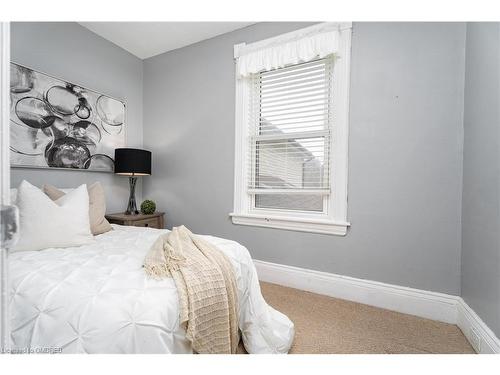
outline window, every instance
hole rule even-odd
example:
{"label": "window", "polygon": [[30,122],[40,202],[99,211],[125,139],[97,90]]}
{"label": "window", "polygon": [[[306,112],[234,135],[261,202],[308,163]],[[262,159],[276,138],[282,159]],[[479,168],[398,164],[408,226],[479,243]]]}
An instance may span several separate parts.
{"label": "window", "polygon": [[[233,223],[321,233],[345,235],[347,228],[347,141],[349,64],[350,46],[350,24],[338,24],[326,23],[268,40],[248,45],[235,45],[235,56],[237,60],[236,99],[236,137],[235,194],[234,211],[231,215]],[[302,49],[311,56],[297,58],[293,53]]]}
{"label": "window", "polygon": [[324,196],[329,194],[330,188],[329,170],[331,129],[330,112],[330,80],[332,64],[332,58],[327,58],[280,69],[254,74],[252,78],[249,137],[251,154],[249,158],[250,164],[248,193],[254,197],[254,208],[262,208],[314,212],[324,212]]}

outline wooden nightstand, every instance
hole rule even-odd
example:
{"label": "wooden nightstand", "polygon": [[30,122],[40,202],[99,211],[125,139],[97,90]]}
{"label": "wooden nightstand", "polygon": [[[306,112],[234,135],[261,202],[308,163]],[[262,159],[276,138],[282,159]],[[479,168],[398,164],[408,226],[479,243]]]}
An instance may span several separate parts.
{"label": "wooden nightstand", "polygon": [[153,214],[147,215],[143,214],[133,215],[127,215],[123,213],[118,213],[105,215],[106,218],[110,223],[122,225],[131,226],[148,227],[160,229],[164,229],[164,212],[156,212]]}

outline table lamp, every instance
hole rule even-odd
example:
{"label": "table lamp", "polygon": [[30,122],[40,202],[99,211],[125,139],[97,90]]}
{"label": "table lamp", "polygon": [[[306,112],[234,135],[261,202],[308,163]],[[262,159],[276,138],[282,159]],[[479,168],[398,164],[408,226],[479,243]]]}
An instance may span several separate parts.
{"label": "table lamp", "polygon": [[130,148],[115,148],[114,167],[114,172],[115,174],[129,177],[130,193],[127,209],[125,214],[130,215],[140,213],[137,209],[135,197],[135,187],[137,179],[137,176],[144,176],[151,175],[151,152],[146,150]]}

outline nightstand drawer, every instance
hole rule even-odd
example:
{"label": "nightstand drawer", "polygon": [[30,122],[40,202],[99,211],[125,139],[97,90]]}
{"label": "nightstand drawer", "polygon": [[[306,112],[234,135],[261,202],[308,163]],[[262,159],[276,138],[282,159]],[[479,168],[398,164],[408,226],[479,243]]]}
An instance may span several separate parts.
{"label": "nightstand drawer", "polygon": [[150,218],[152,219],[148,219],[133,221],[132,224],[133,226],[144,227],[148,227],[160,229],[160,224],[158,218]]}
{"label": "nightstand drawer", "polygon": [[165,224],[164,212],[157,212],[147,215],[146,214],[128,215],[123,213],[109,214],[105,215],[106,218],[110,223],[128,226],[146,227],[159,229],[163,229]]}

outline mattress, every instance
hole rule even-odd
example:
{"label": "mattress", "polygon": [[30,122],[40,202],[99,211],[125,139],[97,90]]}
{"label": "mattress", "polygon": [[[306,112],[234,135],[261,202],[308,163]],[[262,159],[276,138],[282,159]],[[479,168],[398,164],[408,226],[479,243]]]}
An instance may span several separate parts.
{"label": "mattress", "polygon": [[[51,348],[64,353],[192,353],[191,343],[186,339],[184,329],[179,326],[178,295],[173,279],[156,280],[147,276],[142,268],[144,257],[158,236],[169,231],[155,229],[113,225],[114,230],[95,237],[95,241],[91,244],[79,247],[46,249],[41,251],[18,252],[9,255],[10,281],[11,346],[21,352],[46,350]],[[287,353],[292,343],[294,334],[294,324],[284,315],[267,305],[261,294],[257,274],[248,250],[236,242],[211,236],[202,236],[228,256],[234,268],[237,283],[240,311],[240,328],[244,345],[248,353]]]}

